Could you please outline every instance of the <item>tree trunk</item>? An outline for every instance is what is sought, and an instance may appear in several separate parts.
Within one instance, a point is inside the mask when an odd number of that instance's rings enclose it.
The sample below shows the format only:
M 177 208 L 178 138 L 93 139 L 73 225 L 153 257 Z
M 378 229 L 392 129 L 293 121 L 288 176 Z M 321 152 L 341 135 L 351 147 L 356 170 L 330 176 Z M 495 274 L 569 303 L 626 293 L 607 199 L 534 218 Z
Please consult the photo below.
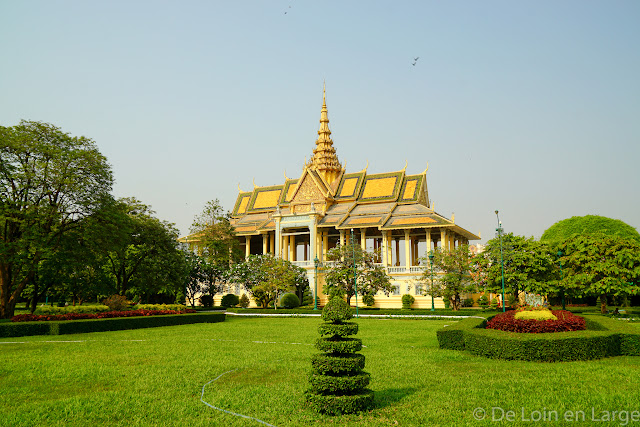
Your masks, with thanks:
M 600 300 L 601 314 L 607 314 L 607 298 L 606 294 L 601 294 L 600 296 Z

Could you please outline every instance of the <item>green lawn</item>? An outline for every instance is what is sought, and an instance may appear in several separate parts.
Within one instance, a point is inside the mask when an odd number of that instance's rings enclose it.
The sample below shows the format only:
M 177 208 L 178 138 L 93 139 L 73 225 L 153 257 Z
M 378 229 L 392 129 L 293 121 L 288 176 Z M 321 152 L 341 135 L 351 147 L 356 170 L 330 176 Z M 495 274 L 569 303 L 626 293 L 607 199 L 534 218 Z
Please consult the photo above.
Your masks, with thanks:
M 371 388 L 376 392 L 377 409 L 361 415 L 334 417 L 320 416 L 304 408 L 303 392 L 306 388 L 311 355 L 316 351 L 312 345 L 317 335 L 318 318 L 228 318 L 226 322 L 100 333 L 0 339 L 0 425 L 155 425 L 258 426 L 263 424 L 214 410 L 200 401 L 203 385 L 224 373 L 233 370 L 206 386 L 204 398 L 211 405 L 256 418 L 277 426 L 329 425 L 406 426 L 491 425 L 492 407 L 514 411 L 515 424 L 530 424 L 537 416 L 558 417 L 560 426 L 565 412 L 582 417 L 580 410 L 589 424 L 594 414 L 599 422 L 614 411 L 627 411 L 629 425 L 634 425 L 632 411 L 640 411 L 640 397 L 637 380 L 640 376 L 640 357 L 620 357 L 594 361 L 547 364 L 488 360 L 461 352 L 438 349 L 435 330 L 452 321 L 377 319 L 360 319 L 360 336 L 365 344 L 366 370 L 372 374 Z M 473 418 L 475 408 L 484 408 L 488 417 L 480 423 Z M 615 421 L 596 425 L 625 425 L 617 413 Z M 502 411 L 496 408 L 492 413 L 499 417 Z

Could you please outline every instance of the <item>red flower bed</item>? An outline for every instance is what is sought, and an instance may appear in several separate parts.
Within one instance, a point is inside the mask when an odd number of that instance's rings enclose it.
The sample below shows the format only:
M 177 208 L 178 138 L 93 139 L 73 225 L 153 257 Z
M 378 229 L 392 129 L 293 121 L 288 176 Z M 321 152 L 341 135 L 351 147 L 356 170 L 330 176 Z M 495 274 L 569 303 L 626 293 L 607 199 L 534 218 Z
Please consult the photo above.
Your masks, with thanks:
M 116 311 L 112 311 L 100 313 L 71 313 L 55 315 L 39 315 L 25 314 L 17 315 L 12 318 L 12 322 L 43 321 L 53 321 L 67 320 L 90 319 L 109 318 L 126 317 L 162 315 L 190 313 L 195 313 L 197 310 L 188 309 L 184 311 L 166 310 L 150 310 L 138 309 L 140 310 Z
M 571 331 L 584 330 L 586 327 L 584 318 L 564 310 L 553 310 L 552 313 L 558 318 L 555 320 L 515 319 L 516 311 L 509 311 L 497 315 L 487 323 L 486 329 L 496 329 L 506 331 L 522 333 L 542 333 Z

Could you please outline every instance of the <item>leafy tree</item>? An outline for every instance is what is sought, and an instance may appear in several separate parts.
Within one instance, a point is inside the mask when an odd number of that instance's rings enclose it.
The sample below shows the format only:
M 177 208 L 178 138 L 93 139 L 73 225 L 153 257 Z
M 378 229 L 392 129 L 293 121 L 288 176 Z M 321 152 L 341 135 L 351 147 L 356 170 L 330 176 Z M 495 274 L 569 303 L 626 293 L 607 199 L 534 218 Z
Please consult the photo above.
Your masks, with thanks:
M 357 293 L 362 296 L 369 294 L 374 296 L 379 290 L 388 295 L 393 289 L 389 278 L 384 269 L 374 263 L 375 255 L 367 251 L 363 251 L 360 245 L 355 241 L 335 247 L 327 252 L 327 260 L 330 261 L 325 268 L 326 293 L 331 296 L 339 294 L 345 295 L 347 304 L 356 293 L 354 285 L 354 272 L 356 276 Z
M 547 229 L 542 235 L 540 240 L 544 242 L 555 243 L 560 243 L 570 238 L 578 235 L 593 234 L 601 234 L 629 238 L 640 241 L 640 234 L 634 228 L 620 220 L 594 215 L 587 215 L 585 216 L 576 216 L 559 221 Z
M 607 296 L 632 295 L 639 293 L 640 289 L 638 282 L 640 278 L 640 243 L 633 239 L 602 235 L 580 235 L 569 239 L 559 246 L 563 254 L 562 259 L 564 274 L 563 285 L 578 295 L 596 296 L 600 298 L 601 311 L 604 315 L 607 310 Z
M 227 271 L 231 263 L 236 263 L 242 260 L 244 255 L 241 251 L 233 226 L 230 223 L 230 214 L 224 211 L 217 199 L 212 201 L 207 202 L 202 213 L 195 218 L 192 224 L 191 229 L 192 237 L 197 241 L 198 251 L 207 261 L 211 265 L 217 266 L 221 270 Z
M 308 287 L 308 280 L 305 270 L 295 265 L 288 261 L 268 254 L 262 255 L 251 255 L 244 262 L 233 265 L 230 274 L 231 279 L 243 285 L 246 290 L 252 295 L 257 304 L 265 308 L 272 302 L 275 304 L 278 296 L 286 292 L 293 292 Z
M 179 251 L 177 239 L 178 233 L 173 224 L 157 219 L 150 207 L 133 198 L 124 198 L 119 200 L 114 213 L 115 220 L 118 225 L 118 236 L 115 246 L 106 253 L 106 260 L 107 268 L 115 283 L 115 292 L 124 296 L 131 286 L 137 286 L 139 292 L 147 279 L 151 278 L 152 274 L 169 276 L 173 266 L 172 262 L 177 260 Z M 182 283 L 181 278 L 173 278 L 178 282 Z
M 76 226 L 83 219 L 95 212 L 109 195 L 113 179 L 110 167 L 92 140 L 84 137 L 73 137 L 50 124 L 23 120 L 18 126 L 0 128 L 0 318 L 9 318 L 13 316 L 16 303 L 27 285 L 34 277 L 39 264 L 57 250 L 63 236 Z
M 442 250 L 442 248 L 437 248 L 433 253 L 433 262 L 435 271 L 441 273 L 434 276 L 434 281 L 440 285 L 433 290 L 435 296 L 441 296 L 450 302 L 450 307 L 454 310 L 459 310 L 461 305 L 460 294 L 474 290 L 476 287 L 472 273 L 474 267 L 468 245 L 462 245 L 451 250 Z M 427 283 L 431 284 L 431 273 L 430 269 L 425 269 L 420 279 L 421 282 Z
M 558 291 L 558 281 L 559 275 L 556 257 L 550 246 L 534 240 L 533 237 L 527 238 L 510 233 L 502 236 L 502 257 L 504 261 L 504 276 L 505 294 L 510 294 L 517 298 L 521 291 L 539 294 L 545 294 Z M 496 237 L 488 241 L 483 252 L 474 258 L 474 267 L 479 274 L 477 282 L 487 290 L 494 293 L 502 293 L 502 272 L 500 238 Z

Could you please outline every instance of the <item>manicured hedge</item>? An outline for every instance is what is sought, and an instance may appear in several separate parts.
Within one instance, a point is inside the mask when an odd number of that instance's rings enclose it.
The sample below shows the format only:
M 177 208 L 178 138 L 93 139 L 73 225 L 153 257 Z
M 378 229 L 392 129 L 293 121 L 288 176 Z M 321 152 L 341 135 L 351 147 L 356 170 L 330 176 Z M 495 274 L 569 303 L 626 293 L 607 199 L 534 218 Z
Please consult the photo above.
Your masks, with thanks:
M 538 361 L 548 362 L 561 361 L 588 360 L 621 355 L 640 355 L 640 330 L 618 321 L 599 316 L 586 318 L 587 330 L 567 332 L 530 334 L 499 331 L 484 328 L 486 321 L 482 319 L 469 318 L 437 331 L 440 348 L 468 351 L 473 354 L 496 359 Z
M 344 374 L 350 374 L 361 371 L 365 366 L 365 356 L 359 353 L 349 354 L 345 354 L 337 356 L 331 354 L 321 353 L 312 355 L 312 373 L 319 374 L 339 375 Z
M 318 338 L 316 341 L 316 348 L 322 352 L 333 353 L 356 353 L 362 349 L 362 340 L 358 338 L 342 338 L 339 340 L 333 340 L 325 338 Z
M 324 394 L 350 394 L 351 391 L 364 389 L 370 383 L 370 373 L 362 372 L 355 375 L 347 376 L 342 376 L 320 375 L 312 374 L 309 379 L 310 384 L 317 393 Z
M 225 321 L 225 313 L 196 313 L 190 314 L 111 318 L 64 321 L 31 322 L 19 323 L 0 323 L 0 337 L 13 337 L 33 335 L 55 335 L 122 330 L 200 323 L 213 323 Z
M 358 324 L 350 322 L 347 322 L 342 324 L 337 324 L 323 323 L 318 326 L 318 333 L 323 336 L 335 336 L 346 337 L 352 335 L 356 335 L 358 331 Z
M 361 394 L 351 395 L 329 395 L 317 394 L 310 392 L 305 392 L 305 397 L 310 407 L 318 412 L 333 415 L 337 415 L 360 412 L 372 407 L 374 402 L 374 392 L 368 389 L 364 389 Z

